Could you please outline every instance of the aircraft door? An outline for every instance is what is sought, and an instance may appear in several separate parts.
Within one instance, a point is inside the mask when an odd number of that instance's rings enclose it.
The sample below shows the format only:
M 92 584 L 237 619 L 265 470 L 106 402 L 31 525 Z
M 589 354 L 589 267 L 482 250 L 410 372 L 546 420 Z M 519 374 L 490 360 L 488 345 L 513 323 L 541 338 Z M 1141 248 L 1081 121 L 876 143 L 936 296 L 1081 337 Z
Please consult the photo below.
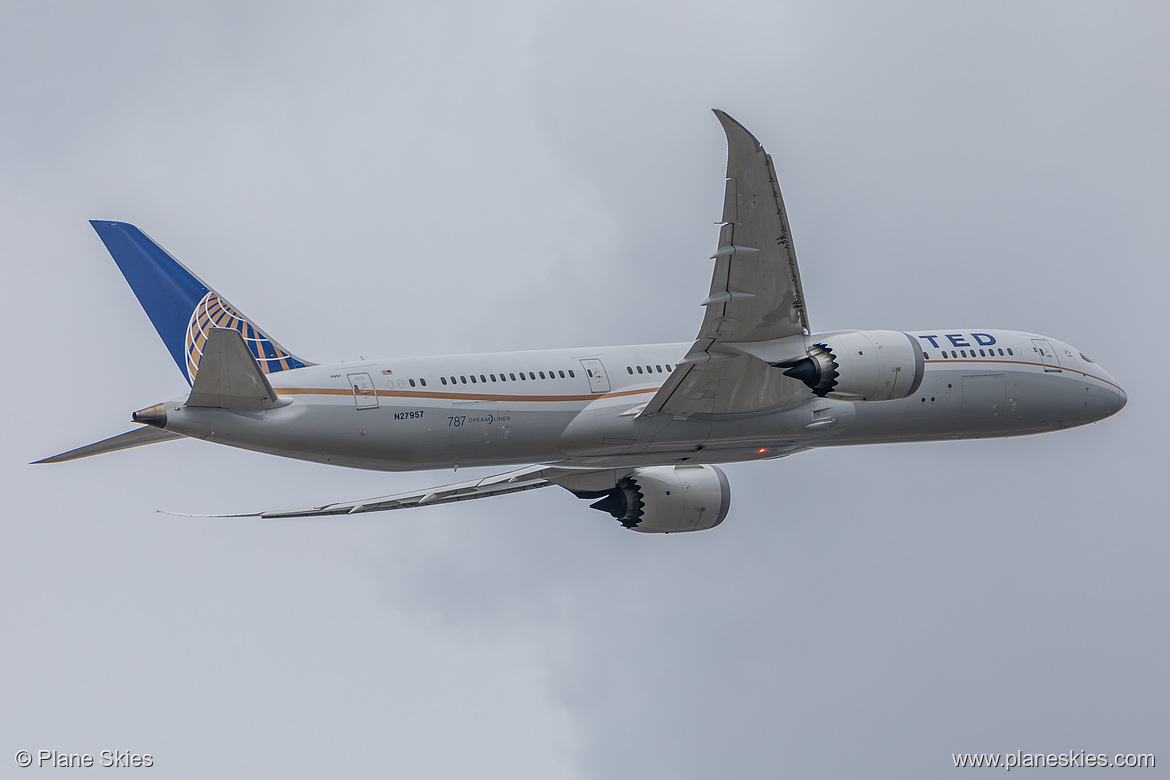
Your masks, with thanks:
M 1048 340 L 1038 339 L 1033 339 L 1033 343 L 1035 348 L 1039 353 L 1045 372 L 1062 372 L 1056 353 L 1051 344 Z
M 364 409 L 377 408 L 379 403 L 375 388 L 369 374 L 365 373 L 347 374 L 357 409 Z
M 610 384 L 602 362 L 598 359 L 583 359 L 580 361 L 589 380 L 590 390 L 593 393 L 605 393 L 610 391 Z

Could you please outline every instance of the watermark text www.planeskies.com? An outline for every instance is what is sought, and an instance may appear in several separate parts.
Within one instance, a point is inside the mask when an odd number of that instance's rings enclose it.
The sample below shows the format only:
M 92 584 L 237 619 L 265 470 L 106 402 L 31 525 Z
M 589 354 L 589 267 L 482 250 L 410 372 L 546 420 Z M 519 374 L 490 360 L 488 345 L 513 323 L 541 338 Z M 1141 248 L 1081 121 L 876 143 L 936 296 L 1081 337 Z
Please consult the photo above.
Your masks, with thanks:
M 1034 753 L 1018 750 L 1013 753 L 974 753 L 952 754 L 955 767 L 986 768 L 1000 768 L 1006 771 L 1019 768 L 1052 768 L 1056 767 L 1079 768 L 1090 767 L 1113 768 L 1123 767 L 1134 768 L 1155 768 L 1155 756 L 1150 753 L 1120 753 L 1116 754 L 1092 753 L 1085 750 L 1056 753 Z

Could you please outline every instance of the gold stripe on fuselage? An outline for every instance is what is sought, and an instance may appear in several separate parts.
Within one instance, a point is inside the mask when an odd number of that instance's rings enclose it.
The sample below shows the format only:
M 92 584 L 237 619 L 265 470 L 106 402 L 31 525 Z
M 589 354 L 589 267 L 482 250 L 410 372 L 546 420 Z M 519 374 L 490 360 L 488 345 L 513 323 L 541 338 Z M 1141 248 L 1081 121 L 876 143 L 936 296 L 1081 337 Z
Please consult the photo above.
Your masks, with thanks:
M 377 397 L 412 399 L 484 401 L 489 402 L 521 402 L 544 403 L 589 401 L 606 398 L 617 398 L 657 392 L 659 387 L 646 388 L 593 394 L 553 395 L 517 395 L 443 392 L 408 390 L 374 390 Z M 981 365 L 998 364 L 1013 366 L 1028 366 L 1040 368 L 1053 368 L 1044 364 L 1019 360 L 960 359 L 932 359 L 924 362 L 940 366 L 960 363 Z M 351 388 L 275 387 L 279 395 L 329 395 L 350 396 L 354 394 Z M 1060 371 L 1075 373 L 1098 381 L 1120 390 L 1116 384 L 1093 374 L 1062 366 Z
M 514 395 L 455 393 L 445 393 L 422 391 L 394 390 L 375 390 L 376 396 L 383 397 L 411 398 L 439 400 L 464 400 L 510 402 L 552 402 L 587 401 L 604 398 L 615 398 L 657 392 L 658 387 L 582 395 Z M 274 387 L 279 395 L 336 395 L 349 396 L 354 394 L 351 388 L 338 388 Z
M 925 363 L 941 365 L 961 363 L 987 364 L 996 363 L 1017 366 L 1028 366 L 1051 369 L 1051 373 L 1064 372 L 1076 373 L 1082 376 L 1094 379 L 1122 391 L 1120 387 L 1112 382 L 1090 373 L 1062 366 L 1053 366 L 1042 363 L 1018 360 L 995 360 L 978 358 L 972 359 L 956 358 L 943 359 L 928 359 Z

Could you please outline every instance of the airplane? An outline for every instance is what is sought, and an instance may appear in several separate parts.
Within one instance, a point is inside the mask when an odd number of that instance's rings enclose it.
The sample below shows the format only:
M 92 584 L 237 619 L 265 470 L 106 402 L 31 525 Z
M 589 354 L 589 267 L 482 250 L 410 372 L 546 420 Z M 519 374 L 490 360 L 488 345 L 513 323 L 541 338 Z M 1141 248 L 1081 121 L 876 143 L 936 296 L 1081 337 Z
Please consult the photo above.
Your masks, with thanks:
M 721 110 L 714 111 L 728 138 L 728 165 L 713 276 L 699 333 L 693 342 L 542 350 L 314 364 L 288 351 L 135 226 L 115 221 L 91 221 L 189 384 L 191 392 L 133 413 L 133 431 L 39 461 L 54 463 L 175 439 L 193 438 L 264 453 L 340 466 L 389 471 L 530 464 L 478 480 L 356 501 L 216 516 L 282 518 L 344 515 L 443 504 L 559 485 L 633 531 L 670 534 L 717 527 L 729 513 L 731 493 L 727 475 L 716 464 L 778 458 L 819 447 L 1014 436 L 1060 430 L 1099 421 L 1121 410 L 1128 398 L 1116 380 L 1079 350 L 1052 337 L 1000 329 L 945 328 L 908 332 L 881 330 L 811 331 L 789 224 L 772 159 L 748 130 Z

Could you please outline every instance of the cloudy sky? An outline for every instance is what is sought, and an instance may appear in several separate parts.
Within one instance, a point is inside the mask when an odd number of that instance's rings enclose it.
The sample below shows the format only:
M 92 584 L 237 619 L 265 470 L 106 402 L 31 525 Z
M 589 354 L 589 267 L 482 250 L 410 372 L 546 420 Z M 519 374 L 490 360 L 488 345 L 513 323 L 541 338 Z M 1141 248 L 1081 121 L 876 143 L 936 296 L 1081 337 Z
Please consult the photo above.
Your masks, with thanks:
M 8 3 L 0 33 L 0 193 L 5 231 L 3 515 L 0 534 L 0 775 L 20 749 L 152 753 L 155 776 L 656 778 L 941 776 L 953 771 L 952 752 L 1147 752 L 1170 765 L 1167 595 L 1165 292 L 1168 286 L 1170 12 L 1163 3 L 811 3 L 598 3 Z M 1130 393 L 1124 413 L 1093 426 L 1034 438 L 831 450 L 731 468 L 733 513 L 717 531 L 667 537 L 632 534 L 559 489 L 392 514 L 314 521 L 204 520 L 157 515 L 154 510 L 237 511 L 365 497 L 452 481 L 451 473 L 380 474 L 336 469 L 181 441 L 48 468 L 27 462 L 130 429 L 129 412 L 184 392 L 183 380 L 86 219 L 135 222 L 288 347 L 313 361 L 691 339 L 708 286 L 727 150 L 712 106 L 739 118 L 772 151 L 784 189 L 814 329 L 996 327 L 1041 332 L 1073 343 L 1108 369 Z

